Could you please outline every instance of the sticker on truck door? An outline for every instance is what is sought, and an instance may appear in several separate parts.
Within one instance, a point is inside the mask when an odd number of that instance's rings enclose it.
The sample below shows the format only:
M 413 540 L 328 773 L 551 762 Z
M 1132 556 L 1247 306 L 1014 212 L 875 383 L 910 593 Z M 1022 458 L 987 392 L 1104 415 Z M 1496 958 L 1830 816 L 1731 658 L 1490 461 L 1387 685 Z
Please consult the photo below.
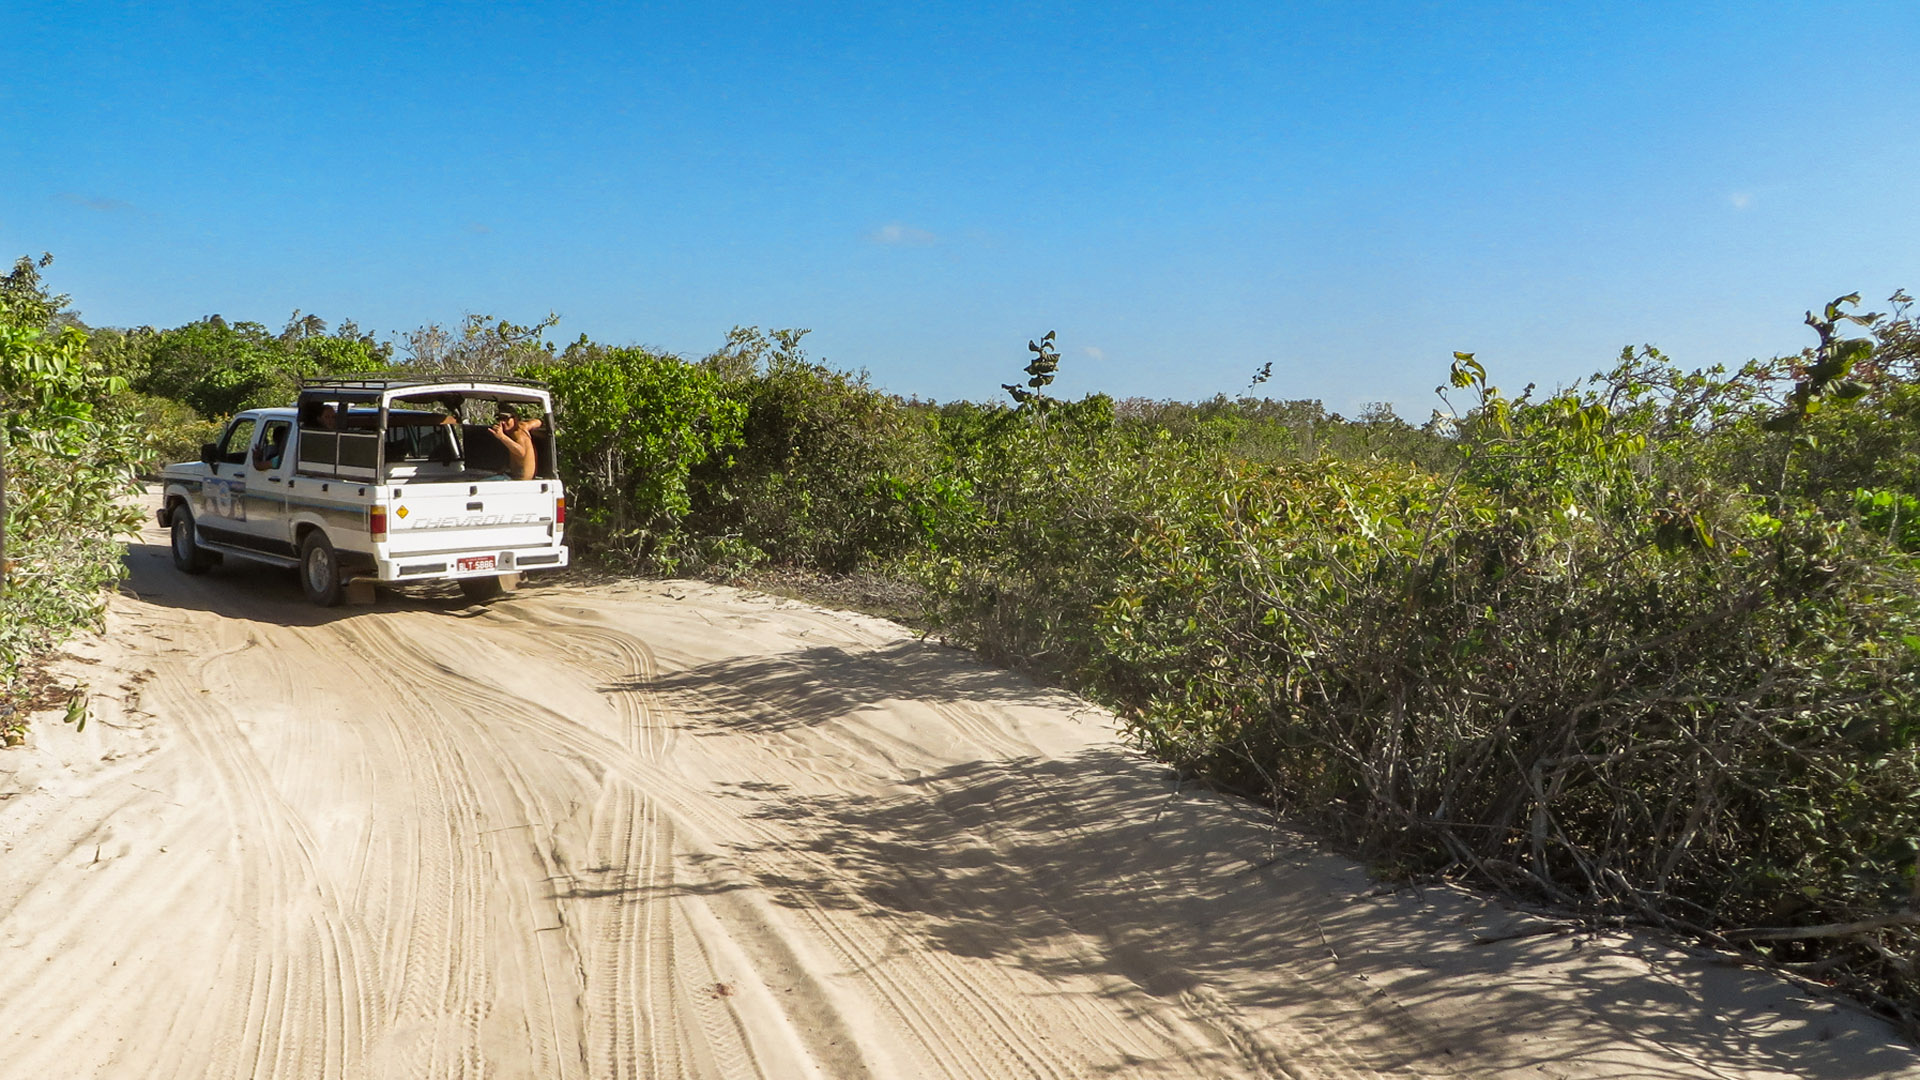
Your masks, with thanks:
M 243 478 L 229 479 L 210 477 L 204 481 L 203 487 L 208 515 L 239 521 L 246 520 L 245 494 L 247 481 Z
M 245 471 L 257 423 L 257 417 L 244 415 L 235 418 L 229 426 L 222 441 L 218 455 L 209 463 L 212 474 L 204 482 L 205 511 L 208 515 L 236 521 L 247 520 L 244 499 L 246 488 Z M 240 466 L 241 474 L 232 478 L 222 478 L 218 473 L 224 466 Z

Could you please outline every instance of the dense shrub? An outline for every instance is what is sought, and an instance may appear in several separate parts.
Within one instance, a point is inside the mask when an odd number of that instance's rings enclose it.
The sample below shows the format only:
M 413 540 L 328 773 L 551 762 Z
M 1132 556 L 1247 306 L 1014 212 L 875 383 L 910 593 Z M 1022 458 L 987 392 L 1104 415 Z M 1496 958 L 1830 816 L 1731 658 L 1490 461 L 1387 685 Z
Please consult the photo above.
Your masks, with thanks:
M 582 341 L 558 358 L 521 367 L 521 374 L 547 381 L 554 393 L 562 471 L 573 508 L 569 530 L 582 544 L 626 561 L 671 571 L 685 555 L 681 523 L 691 508 L 688 482 L 693 468 L 736 443 L 745 409 L 723 393 L 722 381 L 716 373 L 673 357 L 638 348 L 607 348 Z
M 412 373 L 433 373 L 510 374 L 526 366 L 550 363 L 556 356 L 554 344 L 544 339 L 545 333 L 558 324 L 560 318 L 551 312 L 544 318 L 526 326 L 487 314 L 469 312 L 453 331 L 433 322 L 402 335 L 405 368 Z M 573 348 L 575 355 L 594 346 L 583 335 Z
M 1045 409 L 945 412 L 953 468 L 963 476 L 970 512 L 944 515 L 938 537 L 917 568 L 929 590 L 932 620 L 997 659 L 1012 660 L 1048 676 L 1068 678 L 1087 672 L 1099 629 L 1101 608 L 1112 599 L 1117 576 L 1132 558 L 1142 525 L 1156 513 L 1210 498 L 1209 462 L 1169 434 L 1117 428 L 1110 399 L 1095 396 Z
M 1607 919 L 1629 918 L 1759 950 L 1912 1019 L 1920 1015 L 1915 860 L 1920 817 L 1920 340 L 1901 294 L 1890 317 L 1854 315 L 1845 298 L 1807 317 L 1819 340 L 1803 354 L 1728 370 L 1685 371 L 1653 349 L 1626 350 L 1614 370 L 1547 398 L 1502 396 L 1470 354 L 1456 354 L 1452 391 L 1469 399 L 1416 428 L 1379 406 L 1346 420 L 1315 402 L 1220 396 L 1201 403 L 1051 399 L 1045 392 L 1060 361 L 1051 336 L 1039 340 L 1011 405 L 904 402 L 805 357 L 801 331 L 735 330 L 724 349 L 696 364 L 647 350 L 579 343 L 558 354 L 530 327 L 470 316 L 457 335 L 428 326 L 406 342 L 415 369 L 517 370 L 553 385 L 577 545 L 640 568 L 715 571 L 757 563 L 913 577 L 940 632 L 1112 704 L 1142 746 L 1215 783 L 1307 814 L 1379 863 L 1422 872 L 1463 872 Z M 94 338 L 103 366 L 211 414 L 283 392 L 291 375 L 386 360 L 301 319 L 281 334 L 209 320 L 173 331 Z M 199 421 L 151 401 L 123 408 L 183 443 Z
M 117 536 L 134 527 L 138 515 L 123 499 L 134 490 L 133 471 L 143 452 L 137 428 L 106 405 L 126 388 L 124 382 L 107 374 L 86 350 L 85 334 L 57 319 L 66 298 L 48 295 L 37 274 L 46 263 L 21 259 L 0 282 L 0 714 L 0 737 L 17 738 L 22 670 L 42 658 L 65 634 L 97 617 L 103 601 L 102 587 L 121 573 Z
M 1443 474 L 1367 457 L 1265 465 L 1235 457 L 1231 441 L 1158 433 L 1150 444 L 1101 422 L 1100 403 L 1014 413 L 965 460 L 982 516 L 923 566 L 935 616 L 952 635 L 1086 689 L 1121 710 L 1136 738 L 1160 755 L 1236 789 L 1297 808 L 1381 860 L 1428 871 L 1454 867 L 1600 915 L 1634 917 L 1724 941 L 1751 941 L 1912 1017 L 1920 989 L 1908 960 L 1920 942 L 1907 915 L 1920 819 L 1920 573 L 1899 523 L 1911 492 L 1911 386 L 1892 377 L 1859 393 L 1807 396 L 1802 389 L 1837 350 L 1826 338 L 1812 356 L 1736 372 L 1682 372 L 1647 350 L 1582 389 L 1538 401 L 1501 397 L 1470 355 L 1458 358 L 1454 385 L 1478 397 L 1451 432 L 1457 465 Z
M 1134 398 L 1116 403 L 1116 416 L 1122 423 L 1151 431 L 1165 431 L 1180 438 L 1197 437 L 1217 443 L 1229 456 L 1249 462 L 1276 463 L 1331 457 L 1411 463 L 1438 470 L 1453 463 L 1454 445 L 1432 423 L 1418 428 L 1399 418 L 1389 404 L 1371 404 L 1352 420 L 1328 411 L 1318 400 L 1286 400 L 1218 395 L 1199 404 Z
M 740 406 L 743 418 L 739 441 L 726 459 L 710 459 L 695 472 L 695 513 L 689 525 L 702 536 L 734 540 L 747 558 L 772 556 L 782 563 L 837 572 L 898 557 L 929 538 L 931 504 L 941 499 L 930 435 L 923 417 L 894 397 L 871 388 L 864 375 L 839 372 L 808 360 L 799 345 L 805 331 L 735 328 L 726 347 L 702 364 L 726 379 L 725 395 Z
M 137 391 L 182 402 L 204 417 L 224 417 L 243 409 L 286 405 L 292 401 L 303 377 L 366 374 L 386 369 L 392 347 L 377 342 L 348 321 L 328 335 L 325 322 L 297 312 L 278 336 L 257 322 L 229 322 L 216 315 L 177 328 L 155 332 L 118 333 L 104 350 Z
M 201 418 L 191 407 L 181 402 L 159 396 L 127 392 L 114 396 L 105 403 L 105 411 L 115 419 L 133 425 L 139 432 L 144 446 L 139 466 L 141 473 L 152 478 L 167 464 L 198 459 L 202 445 L 217 439 L 222 429 L 221 422 Z

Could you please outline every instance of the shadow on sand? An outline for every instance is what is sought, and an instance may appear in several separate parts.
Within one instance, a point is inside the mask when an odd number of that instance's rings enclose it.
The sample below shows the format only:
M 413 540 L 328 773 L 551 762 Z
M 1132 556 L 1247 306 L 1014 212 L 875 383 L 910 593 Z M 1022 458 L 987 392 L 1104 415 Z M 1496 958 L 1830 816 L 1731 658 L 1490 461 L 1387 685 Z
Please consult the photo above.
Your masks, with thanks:
M 320 608 L 307 601 L 295 571 L 237 559 L 228 559 L 201 575 L 184 574 L 173 566 L 170 549 L 164 544 L 132 543 L 122 558 L 129 571 L 120 591 L 155 606 L 208 612 L 224 617 L 291 626 L 317 626 L 371 612 L 398 610 L 431 611 L 462 619 L 483 614 L 486 606 L 469 602 L 451 582 L 411 584 L 403 588 L 379 587 L 374 605 L 343 604 L 334 608 Z M 539 587 L 535 584 L 522 586 L 523 591 Z
M 1685 1079 L 1702 1075 L 1702 1060 L 1832 1079 L 1884 1076 L 1920 1065 L 1920 1057 L 1875 1020 L 1764 975 L 1724 968 L 1651 940 L 1536 934 L 1480 945 L 1527 918 L 1491 902 L 1441 889 L 1374 895 L 1364 870 L 1275 827 L 1254 807 L 1178 785 L 1169 770 L 1115 745 L 1060 758 L 1022 757 L 969 761 L 909 780 L 895 798 L 812 794 L 761 778 L 719 783 L 716 790 L 777 840 L 732 849 L 734 873 L 694 873 L 645 895 L 755 889 L 796 910 L 824 908 L 892 922 L 946 953 L 1022 968 L 1058 984 L 1184 1001 L 1196 991 L 1226 999 L 1238 1015 L 1332 1035 L 1381 1071 L 1494 1061 L 1514 1075 L 1550 1075 L 1610 1062 L 1609 1075 Z M 1059 706 L 1062 697 L 952 651 L 904 640 L 869 652 L 826 646 L 714 663 L 663 676 L 651 684 L 712 734 L 802 734 L 888 702 Z M 645 897 L 607 885 L 590 892 L 632 903 Z M 797 846 L 813 856 L 802 861 L 781 853 Z
M 1450 1065 L 1481 1053 L 1512 1075 L 1554 1075 L 1558 1068 L 1613 1057 L 1617 1074 L 1676 1080 L 1703 1075 L 1696 1057 L 1789 1075 L 1866 1079 L 1916 1067 L 1916 1054 L 1877 1023 L 1764 976 L 1714 967 L 1655 943 L 1535 936 L 1476 946 L 1473 932 L 1511 915 L 1494 905 L 1437 891 L 1370 896 L 1364 871 L 1276 829 L 1252 807 L 1179 787 L 1168 770 L 1116 746 L 1096 746 L 1062 758 L 1022 756 L 962 762 L 902 782 L 889 797 L 804 792 L 764 778 L 719 783 L 714 789 L 768 838 L 724 854 L 684 855 L 689 871 L 676 885 L 639 887 L 618 867 L 587 867 L 565 896 L 616 903 L 752 889 L 796 910 L 826 908 L 883 921 L 943 952 L 1025 970 L 1063 988 L 1180 1003 L 1211 996 L 1242 1017 L 1289 1031 L 1322 1032 L 1381 1072 Z M 802 735 L 893 700 L 962 707 L 1060 706 L 1066 699 L 953 651 L 906 640 L 863 652 L 829 646 L 732 659 L 603 690 L 653 688 L 715 733 Z M 236 563 L 197 577 L 176 572 L 164 545 L 130 547 L 128 591 L 151 603 L 276 624 L 317 625 L 375 610 L 427 610 L 457 616 L 480 613 L 450 586 L 382 593 L 374 608 L 313 608 L 290 571 Z M 1650 1053 L 1622 1060 L 1630 1046 Z
M 1765 976 L 1720 968 L 1649 941 L 1533 936 L 1480 946 L 1474 934 L 1517 916 L 1496 905 L 1437 891 L 1370 896 L 1364 871 L 1273 829 L 1252 810 L 1208 793 L 1178 790 L 1167 770 L 1113 747 L 1062 760 L 1029 758 L 965 763 L 909 782 L 915 793 L 897 798 L 805 797 L 759 781 L 729 786 L 747 814 L 779 824 L 819 857 L 819 875 L 760 879 L 776 901 L 798 908 L 826 905 L 905 922 L 945 952 L 1018 966 L 1055 981 L 1083 980 L 1166 999 L 1206 986 L 1245 1016 L 1268 1015 L 1347 1034 L 1383 1073 L 1483 1052 L 1518 1073 L 1619 1055 L 1625 1042 L 1653 1055 L 1633 1058 L 1630 1075 L 1679 1078 L 1702 1075 L 1682 1053 L 1792 1075 L 1868 1078 L 1916 1067 L 1917 1056 L 1876 1021 Z M 1410 1031 L 1396 1001 L 1443 1022 L 1389 1046 L 1364 1044 L 1379 1025 Z
M 648 688 L 675 698 L 676 704 L 720 732 L 767 734 L 815 726 L 867 709 L 902 700 L 939 704 L 1062 706 L 1074 700 L 1067 695 L 1039 689 L 1018 675 L 984 668 L 968 653 L 915 640 L 903 640 L 865 651 L 825 645 L 774 655 L 737 658 L 697 666 L 650 680 L 635 680 L 602 688 L 610 691 Z

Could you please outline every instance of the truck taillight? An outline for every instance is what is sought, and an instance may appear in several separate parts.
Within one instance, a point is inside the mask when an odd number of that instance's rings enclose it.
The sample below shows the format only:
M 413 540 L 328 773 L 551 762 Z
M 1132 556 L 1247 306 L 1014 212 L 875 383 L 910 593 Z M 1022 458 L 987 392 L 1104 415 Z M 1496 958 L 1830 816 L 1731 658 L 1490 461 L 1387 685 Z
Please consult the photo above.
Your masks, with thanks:
M 558 526 L 566 524 L 566 501 L 564 496 L 557 496 L 555 500 L 555 522 Z
M 387 509 L 383 506 L 374 506 L 369 509 L 369 533 L 372 540 L 376 542 L 384 542 L 387 537 Z

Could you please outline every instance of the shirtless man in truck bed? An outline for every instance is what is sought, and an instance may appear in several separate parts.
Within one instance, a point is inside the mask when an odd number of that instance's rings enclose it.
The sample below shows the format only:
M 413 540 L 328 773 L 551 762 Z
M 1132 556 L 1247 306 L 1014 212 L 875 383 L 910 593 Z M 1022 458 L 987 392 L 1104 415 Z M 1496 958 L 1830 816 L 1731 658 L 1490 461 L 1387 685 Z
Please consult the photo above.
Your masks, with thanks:
M 507 473 L 514 480 L 531 480 L 536 470 L 536 453 L 532 437 L 542 424 L 540 419 L 523 420 L 510 411 L 503 410 L 496 416 L 496 423 L 487 429 L 504 446 L 509 458 Z

